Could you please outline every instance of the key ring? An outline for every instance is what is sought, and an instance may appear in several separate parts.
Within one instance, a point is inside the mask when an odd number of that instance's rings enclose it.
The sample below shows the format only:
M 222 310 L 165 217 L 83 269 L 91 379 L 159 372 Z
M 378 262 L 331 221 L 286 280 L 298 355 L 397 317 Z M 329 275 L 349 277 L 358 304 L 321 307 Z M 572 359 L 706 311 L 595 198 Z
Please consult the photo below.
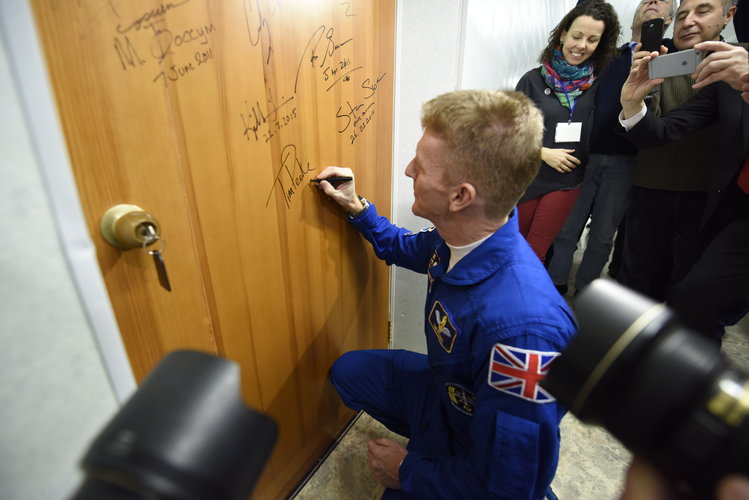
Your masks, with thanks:
M 142 247 L 145 252 L 150 255 L 158 254 L 162 254 L 165 250 L 166 244 L 165 240 L 156 235 L 153 240 L 149 241 L 147 239 L 142 242 Z M 146 247 L 158 240 L 161 241 L 161 248 L 157 250 L 147 250 Z

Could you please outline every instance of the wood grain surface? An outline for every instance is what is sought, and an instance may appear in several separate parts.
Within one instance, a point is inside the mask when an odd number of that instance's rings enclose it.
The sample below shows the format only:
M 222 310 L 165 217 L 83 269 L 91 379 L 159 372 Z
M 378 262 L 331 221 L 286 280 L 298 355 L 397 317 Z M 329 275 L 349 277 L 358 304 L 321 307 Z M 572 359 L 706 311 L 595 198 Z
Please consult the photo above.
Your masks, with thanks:
M 136 378 L 141 381 L 167 352 L 185 347 L 222 355 L 240 363 L 244 398 L 248 405 L 273 415 L 280 427 L 280 440 L 253 495 L 258 498 L 283 498 L 297 485 L 351 417 L 326 380 L 327 370 L 338 355 L 350 349 L 387 347 L 389 273 L 337 207 L 308 183 L 326 165 L 349 166 L 355 170 L 357 189 L 390 215 L 395 0 L 207 1 L 31 0 L 77 185 L 104 278 Z M 138 205 L 158 218 L 164 244 L 164 259 L 173 291 L 168 293 L 160 285 L 152 258 L 141 249 L 122 251 L 111 246 L 99 235 L 99 219 L 109 207 L 125 202 Z

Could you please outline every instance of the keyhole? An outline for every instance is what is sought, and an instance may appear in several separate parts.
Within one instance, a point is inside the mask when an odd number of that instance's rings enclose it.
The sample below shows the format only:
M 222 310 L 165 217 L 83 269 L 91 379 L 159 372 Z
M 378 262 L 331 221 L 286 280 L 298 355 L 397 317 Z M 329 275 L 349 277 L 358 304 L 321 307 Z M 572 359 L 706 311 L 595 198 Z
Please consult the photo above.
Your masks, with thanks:
M 140 237 L 147 245 L 145 246 L 150 245 L 156 241 L 159 237 L 156 233 L 155 228 L 153 224 L 149 222 L 143 222 L 136 227 L 136 232 Z

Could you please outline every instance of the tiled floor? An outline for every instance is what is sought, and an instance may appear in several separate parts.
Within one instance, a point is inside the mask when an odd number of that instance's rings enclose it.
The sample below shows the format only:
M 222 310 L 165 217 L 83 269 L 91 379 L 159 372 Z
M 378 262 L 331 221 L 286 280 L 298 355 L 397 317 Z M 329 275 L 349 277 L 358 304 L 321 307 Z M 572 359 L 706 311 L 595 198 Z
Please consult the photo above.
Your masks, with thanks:
M 581 424 L 573 415 L 567 415 L 562 424 L 562 448 L 557 476 L 552 487 L 560 499 L 591 500 L 603 500 L 617 498 L 622 475 L 630 455 L 602 429 Z M 368 440 L 383 436 L 398 440 L 405 445 L 405 439 L 393 434 L 367 415 L 362 413 L 331 454 L 295 497 L 295 500 L 340 499 L 355 500 L 372 500 L 381 498 L 383 489 L 374 479 L 367 466 L 366 444 Z
M 562 441 L 559 466 L 552 487 L 561 500 L 613 500 L 619 498 L 624 473 L 631 456 L 624 447 L 602 428 L 583 424 L 569 412 L 563 419 L 561 427 Z M 367 466 L 366 444 L 368 440 L 383 436 L 405 443 L 405 439 L 393 434 L 366 414 L 360 414 L 354 423 L 335 448 L 294 498 L 298 500 L 338 499 L 355 500 L 379 499 L 384 489 L 376 483 Z M 737 325 L 728 328 L 723 344 L 723 350 L 731 361 L 749 371 L 749 314 Z

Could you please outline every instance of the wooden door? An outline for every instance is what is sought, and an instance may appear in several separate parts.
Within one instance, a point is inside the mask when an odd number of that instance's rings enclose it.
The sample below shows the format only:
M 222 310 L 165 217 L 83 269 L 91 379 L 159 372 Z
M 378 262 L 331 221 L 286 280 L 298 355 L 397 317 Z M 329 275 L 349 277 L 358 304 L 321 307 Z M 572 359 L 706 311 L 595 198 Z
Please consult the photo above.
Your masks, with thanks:
M 283 498 L 303 477 L 351 417 L 327 383 L 326 374 L 331 362 L 345 350 L 386 346 L 388 333 L 388 273 L 362 238 L 346 223 L 340 210 L 307 184 L 327 164 L 351 166 L 357 174 L 357 188 L 388 215 L 390 205 L 393 89 L 394 0 L 176 0 L 168 3 L 146 0 L 31 0 L 78 188 L 99 261 L 135 376 L 140 381 L 166 353 L 179 348 L 193 348 L 221 355 L 240 363 L 245 402 L 273 416 L 280 425 L 280 440 L 255 492 L 257 498 Z M 163 253 L 173 292 L 161 288 L 151 257 L 141 250 L 120 251 L 105 242 L 98 231 L 100 218 L 109 207 L 122 203 L 137 204 L 158 218 L 166 247 Z

